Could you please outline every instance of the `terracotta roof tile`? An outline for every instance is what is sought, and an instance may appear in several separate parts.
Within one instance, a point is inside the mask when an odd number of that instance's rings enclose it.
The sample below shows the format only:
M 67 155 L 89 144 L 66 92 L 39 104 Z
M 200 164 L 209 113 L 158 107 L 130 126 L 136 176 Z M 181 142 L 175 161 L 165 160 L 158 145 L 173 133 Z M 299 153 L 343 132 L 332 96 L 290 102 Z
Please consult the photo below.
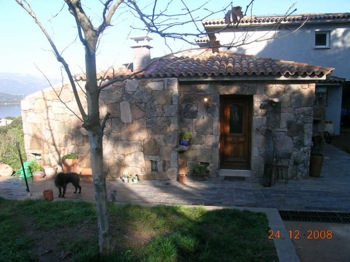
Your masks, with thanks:
M 117 77 L 122 78 L 128 75 L 132 75 L 132 71 L 125 66 L 120 66 L 118 67 L 111 67 L 106 70 L 98 72 L 97 75 L 97 80 L 109 80 Z M 80 81 L 85 81 L 86 79 L 86 75 L 84 74 L 78 74 L 74 76 L 75 80 Z
M 344 21 L 350 22 L 350 13 L 323 13 L 321 14 L 305 14 L 285 16 L 247 16 L 240 20 L 240 24 L 243 26 L 246 25 L 257 24 L 264 25 L 273 24 L 282 22 L 283 23 L 302 23 L 307 20 L 310 22 L 316 22 L 335 21 L 346 22 Z M 225 19 L 211 19 L 209 20 L 204 20 L 202 24 L 206 27 L 213 26 L 221 26 L 228 25 L 225 23 Z
M 290 61 L 276 60 L 270 58 L 266 58 L 229 52 L 224 52 L 214 53 L 209 49 L 197 49 L 178 53 L 180 54 L 169 55 L 155 60 L 145 71 L 140 73 L 136 77 L 197 77 L 237 76 L 282 76 L 286 77 L 295 76 L 300 76 L 321 77 L 330 74 L 334 68 L 315 66 L 303 63 L 298 63 Z
M 115 78 L 123 79 L 127 77 L 144 78 L 163 78 L 170 77 L 181 78 L 236 77 L 238 81 L 240 76 L 252 76 L 299 77 L 313 77 L 317 78 L 329 75 L 335 69 L 333 68 L 310 65 L 305 63 L 300 63 L 291 61 L 277 60 L 269 58 L 263 58 L 255 56 L 221 51 L 217 53 L 213 53 L 210 49 L 195 49 L 165 56 L 160 58 L 154 59 L 150 65 L 143 71 L 136 73 L 123 66 L 118 68 L 111 68 L 105 71 L 100 72 L 96 77 L 100 80 L 109 80 Z M 78 80 L 86 80 L 85 75 L 78 75 L 74 77 Z

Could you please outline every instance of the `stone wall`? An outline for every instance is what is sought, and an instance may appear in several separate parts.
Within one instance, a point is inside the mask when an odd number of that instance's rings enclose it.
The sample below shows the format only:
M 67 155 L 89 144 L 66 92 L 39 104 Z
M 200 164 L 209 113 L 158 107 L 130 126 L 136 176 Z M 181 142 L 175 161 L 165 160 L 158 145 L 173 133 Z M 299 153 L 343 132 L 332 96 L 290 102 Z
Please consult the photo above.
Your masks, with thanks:
M 313 122 L 314 84 L 303 84 L 282 82 L 275 84 L 269 84 L 265 82 L 258 83 L 238 82 L 236 84 L 228 82 L 217 83 L 213 82 L 205 83 L 181 83 L 180 88 L 180 128 L 193 132 L 193 140 L 190 149 L 180 155 L 180 159 L 187 165 L 187 172 L 190 173 L 193 166 L 200 163 L 209 163 L 211 175 L 215 176 L 218 172 L 220 162 L 219 155 L 219 135 L 220 125 L 219 121 L 220 95 L 245 95 L 253 97 L 252 135 L 251 160 L 251 167 L 253 178 L 261 178 L 264 171 L 265 158 L 270 154 L 282 163 L 289 166 L 287 176 L 299 178 L 308 176 L 309 160 Z M 209 97 L 209 104 L 205 106 L 204 97 Z M 267 134 L 272 134 L 270 139 Z
M 101 116 L 105 116 L 106 112 L 111 112 L 111 119 L 107 121 L 104 137 L 104 155 L 106 171 L 110 179 L 115 179 L 124 174 L 136 175 L 141 173 L 151 178 L 161 179 L 168 178 L 176 179 L 178 162 L 176 148 L 178 137 L 178 88 L 176 79 L 158 79 L 145 81 L 129 80 L 122 83 L 116 83 L 103 90 L 100 97 L 101 111 Z M 36 155 L 42 155 L 43 165 L 60 166 L 62 156 L 69 153 L 77 153 L 80 158 L 79 164 L 81 168 L 90 166 L 88 137 L 86 130 L 81 127 L 81 121 L 73 114 L 80 115 L 73 97 L 73 93 L 68 85 L 54 89 L 47 89 L 29 96 L 22 101 L 22 114 L 24 122 L 25 146 L 28 157 L 32 158 Z M 86 108 L 86 102 L 84 98 L 84 94 L 80 92 L 84 107 Z M 57 94 L 60 94 L 60 98 L 66 105 L 58 99 Z M 80 83 L 81 87 L 85 83 Z
M 124 174 L 143 174 L 150 179 L 176 179 L 178 168 L 178 155 L 175 149 L 178 141 L 178 84 L 176 79 L 158 79 L 153 80 L 128 80 L 124 83 L 115 84 L 101 92 L 101 109 L 103 114 L 110 112 L 113 116 L 108 122 L 105 131 L 104 142 L 105 140 L 104 154 L 104 158 L 106 162 L 106 170 L 111 177 L 116 178 Z
M 193 166 L 200 163 L 208 163 L 211 176 L 216 176 L 220 167 L 219 145 L 220 133 L 220 95 L 243 95 L 252 97 L 252 117 L 251 168 L 254 179 L 262 178 L 267 156 L 277 158 L 289 167 L 288 172 L 290 178 L 300 178 L 308 176 L 309 160 L 313 125 L 314 84 L 291 82 L 280 82 L 272 84 L 265 82 L 183 82 L 179 84 L 177 79 L 153 79 L 151 80 L 128 80 L 122 83 L 115 83 L 101 92 L 101 117 L 110 111 L 111 117 L 107 122 L 104 134 L 104 156 L 107 175 L 111 179 L 115 179 L 124 174 L 143 174 L 150 179 L 175 179 L 179 170 L 179 161 L 187 168 L 186 172 L 190 173 Z M 35 154 L 41 155 L 45 165 L 60 166 L 62 156 L 68 153 L 77 153 L 80 157 L 80 168 L 90 167 L 87 131 L 81 127 L 81 122 L 78 118 L 79 113 L 69 85 L 55 90 L 47 89 L 29 96 L 22 101 L 22 111 L 25 139 L 26 154 L 33 158 Z M 194 136 L 191 145 L 186 152 L 178 152 L 178 135 L 181 130 L 190 130 Z M 209 98 L 208 104 L 204 102 L 204 98 Z M 83 107 L 86 107 L 86 102 L 83 98 Z M 60 93 L 60 100 L 56 95 Z M 80 96 L 84 98 L 82 91 Z
M 44 165 L 58 166 L 61 165 L 62 156 L 69 153 L 78 153 L 80 157 L 80 163 L 82 167 L 89 167 L 89 151 L 88 138 L 85 129 L 81 128 L 81 122 L 78 117 L 80 115 L 72 91 L 68 85 L 63 86 L 59 86 L 54 89 L 48 88 L 28 96 L 21 102 L 22 116 L 23 120 L 24 142 L 27 158 L 32 160 L 37 155 L 41 156 Z M 83 106 L 86 108 L 86 101 L 82 99 Z M 85 96 L 80 92 L 81 98 Z M 59 94 L 61 101 L 57 98 Z

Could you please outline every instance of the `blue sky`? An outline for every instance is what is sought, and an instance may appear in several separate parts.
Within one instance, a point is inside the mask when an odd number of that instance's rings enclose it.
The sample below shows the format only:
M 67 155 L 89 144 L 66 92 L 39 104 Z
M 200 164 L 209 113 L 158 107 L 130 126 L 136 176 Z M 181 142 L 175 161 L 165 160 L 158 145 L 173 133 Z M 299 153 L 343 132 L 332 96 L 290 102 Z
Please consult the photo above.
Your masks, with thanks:
M 7 72 L 40 75 L 36 65 L 47 75 L 51 77 L 58 77 L 60 73 L 60 66 L 56 61 L 46 39 L 31 18 L 12 0 L 0 0 L 0 22 L 2 35 L 0 45 L 0 72 Z M 29 0 L 41 21 L 45 24 L 60 50 L 65 50 L 63 54 L 74 73 L 79 73 L 84 70 L 84 57 L 81 46 L 78 40 L 74 41 L 76 34 L 73 17 L 69 14 L 66 7 L 60 12 L 63 5 L 64 0 Z M 142 31 L 131 30 L 131 25 L 140 25 L 124 8 L 117 12 L 113 22 L 114 26 L 107 29 L 99 46 L 98 55 L 98 69 L 105 69 L 112 65 L 118 65 L 132 61 L 129 37 L 144 35 Z M 282 15 L 293 5 L 298 11 L 294 14 L 307 13 L 321 13 L 350 12 L 350 0 L 255 0 L 253 12 L 254 15 Z M 159 37 L 149 35 L 154 39 L 151 43 L 153 47 L 152 52 L 153 57 L 161 56 L 171 52 Z M 222 1 L 213 0 L 207 8 L 219 10 L 232 1 Z M 184 42 L 168 41 L 174 51 L 190 48 Z M 244 9 L 250 0 L 232 0 L 233 6 L 241 5 Z M 91 15 L 99 12 L 96 5 L 90 8 Z M 192 0 L 187 3 L 199 3 L 206 1 Z M 99 2 L 96 0 L 88 0 L 87 3 Z M 223 18 L 222 14 L 212 18 Z M 139 2 L 148 2 L 151 0 L 139 0 Z M 57 14 L 56 18 L 50 19 Z

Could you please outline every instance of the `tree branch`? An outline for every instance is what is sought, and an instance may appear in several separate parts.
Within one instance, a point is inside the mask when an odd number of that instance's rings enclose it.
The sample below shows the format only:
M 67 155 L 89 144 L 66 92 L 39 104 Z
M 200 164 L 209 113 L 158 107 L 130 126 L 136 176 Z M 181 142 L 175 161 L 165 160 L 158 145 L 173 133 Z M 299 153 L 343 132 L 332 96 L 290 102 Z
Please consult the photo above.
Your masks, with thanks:
M 85 47 L 90 53 L 91 54 L 95 52 L 98 35 L 98 34 L 97 30 L 96 30 L 88 17 L 85 13 L 81 5 L 81 1 L 79 0 L 64 0 L 68 6 L 69 8 L 70 13 L 73 15 L 76 20 L 76 22 L 78 29 L 79 36 L 81 41 Z M 83 37 L 82 31 L 84 32 L 84 36 Z
M 76 100 L 77 104 L 77 105 L 82 116 L 82 120 L 87 118 L 87 116 L 81 103 L 73 77 L 71 72 L 69 66 L 63 57 L 59 52 L 51 37 L 48 33 L 45 28 L 41 23 L 32 9 L 30 5 L 27 1 L 18 0 L 15 0 L 32 18 L 39 27 L 44 34 L 48 41 L 51 47 L 58 62 L 60 62 L 63 66 L 65 70 L 73 90 L 74 96 Z
M 105 128 L 107 120 L 109 119 L 111 114 L 108 112 L 107 113 L 104 118 L 101 124 L 102 131 L 102 133 Z
M 202 11 L 204 10 L 209 13 L 204 16 L 205 18 L 225 11 L 229 6 L 226 7 L 218 11 L 212 11 L 205 8 L 205 6 L 211 1 L 207 1 L 195 8 L 190 9 L 184 0 L 180 0 L 182 6 L 181 11 L 177 12 L 172 9 L 179 8 L 174 1 L 167 1 L 166 6 L 160 11 L 156 12 L 156 5 L 158 1 L 155 2 L 152 9 L 148 15 L 146 8 L 141 8 L 136 0 L 128 0 L 126 3 L 129 8 L 134 11 L 132 14 L 139 19 L 140 19 L 145 26 L 145 28 L 141 28 L 131 27 L 134 29 L 143 30 L 149 33 L 154 33 L 164 38 L 177 39 L 181 40 L 191 45 L 198 45 L 192 40 L 194 39 L 189 40 L 188 37 L 194 37 L 196 38 L 206 36 L 207 32 L 203 29 L 202 31 L 198 25 L 203 19 L 202 12 L 200 17 L 195 15 L 197 11 Z M 195 27 L 195 31 L 189 31 L 185 32 L 183 28 L 186 25 L 192 25 Z M 173 3 L 173 7 L 169 5 Z
M 112 1 L 113 3 L 113 0 L 108 0 L 104 5 L 103 16 L 103 20 L 102 24 L 98 27 L 98 34 L 101 34 L 105 29 L 107 27 L 111 25 L 111 20 L 114 14 L 117 9 L 123 2 L 123 0 L 119 0 L 113 5 L 111 9 L 109 9 L 109 6 Z

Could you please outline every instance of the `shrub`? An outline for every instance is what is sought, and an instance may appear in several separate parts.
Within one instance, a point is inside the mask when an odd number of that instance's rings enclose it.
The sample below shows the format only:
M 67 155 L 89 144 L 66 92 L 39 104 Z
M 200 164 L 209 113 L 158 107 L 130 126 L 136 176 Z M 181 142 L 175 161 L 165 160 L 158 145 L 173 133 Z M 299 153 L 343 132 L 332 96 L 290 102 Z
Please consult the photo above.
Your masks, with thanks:
M 203 165 L 196 165 L 194 166 L 192 171 L 194 175 L 206 175 L 208 173 L 208 169 L 207 166 Z
M 0 163 L 4 163 L 9 165 L 15 169 L 20 169 L 21 165 L 18 152 L 16 145 L 17 141 L 19 144 L 23 161 L 26 161 L 26 157 L 24 147 L 24 141 L 23 136 L 24 138 L 22 123 L 22 118 L 17 116 L 12 123 L 6 126 L 0 128 Z
M 78 159 L 78 155 L 73 153 L 65 155 L 62 157 L 63 160 L 68 159 Z
M 40 164 L 36 161 L 32 161 L 29 166 L 30 170 L 32 174 L 35 172 L 39 171 L 43 171 L 43 169 Z

